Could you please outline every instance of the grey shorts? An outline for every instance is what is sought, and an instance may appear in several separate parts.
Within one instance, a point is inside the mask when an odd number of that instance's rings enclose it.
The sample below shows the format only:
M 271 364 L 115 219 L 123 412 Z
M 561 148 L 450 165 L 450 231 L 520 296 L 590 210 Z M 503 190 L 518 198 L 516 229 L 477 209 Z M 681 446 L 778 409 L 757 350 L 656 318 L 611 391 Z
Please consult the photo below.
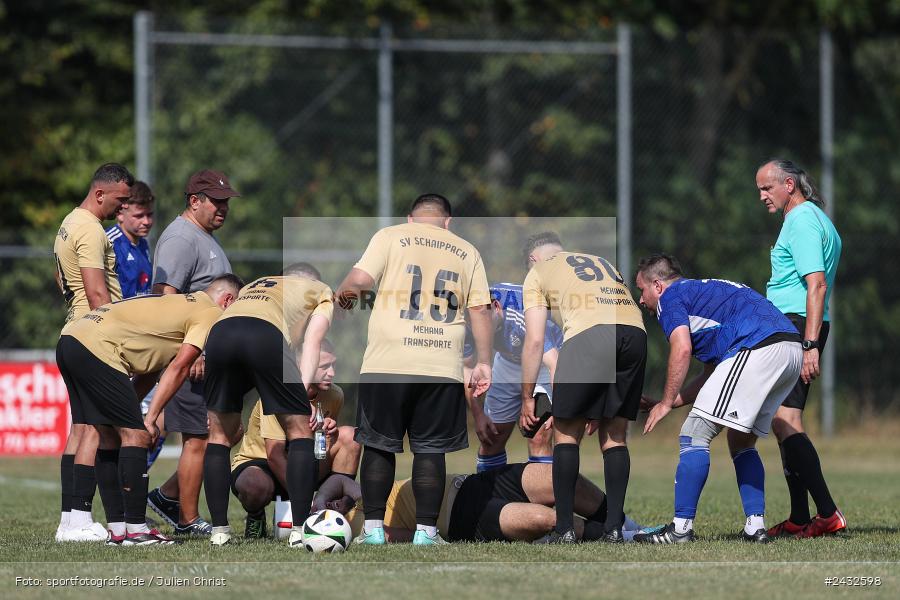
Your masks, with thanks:
M 176 432 L 197 435 L 208 435 L 208 423 L 207 406 L 202 394 L 203 388 L 203 383 L 192 383 L 189 379 L 185 381 L 164 409 L 165 427 L 168 432 Z

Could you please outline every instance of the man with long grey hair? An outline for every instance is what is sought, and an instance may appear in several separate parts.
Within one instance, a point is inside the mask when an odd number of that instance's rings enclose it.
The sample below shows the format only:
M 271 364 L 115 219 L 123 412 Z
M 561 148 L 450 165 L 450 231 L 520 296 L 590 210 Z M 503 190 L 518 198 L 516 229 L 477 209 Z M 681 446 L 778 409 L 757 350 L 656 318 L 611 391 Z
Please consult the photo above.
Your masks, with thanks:
M 767 285 L 767 298 L 791 320 L 803 339 L 803 363 L 799 380 L 776 413 L 772 426 L 778 440 L 791 500 L 791 512 L 789 518 L 769 530 L 769 536 L 817 537 L 846 529 L 846 520 L 836 506 L 824 478 L 818 455 L 803 426 L 802 415 L 811 382 L 820 374 L 819 358 L 828 335 L 830 318 L 828 308 L 842 246 L 841 239 L 834 225 L 822 209 L 824 205 L 810 176 L 792 161 L 775 158 L 762 165 L 756 173 L 756 184 L 762 201 L 770 213 L 780 212 L 784 220 L 779 236 L 771 251 L 772 276 Z M 817 509 L 817 515 L 811 520 L 806 492 L 811 495 Z

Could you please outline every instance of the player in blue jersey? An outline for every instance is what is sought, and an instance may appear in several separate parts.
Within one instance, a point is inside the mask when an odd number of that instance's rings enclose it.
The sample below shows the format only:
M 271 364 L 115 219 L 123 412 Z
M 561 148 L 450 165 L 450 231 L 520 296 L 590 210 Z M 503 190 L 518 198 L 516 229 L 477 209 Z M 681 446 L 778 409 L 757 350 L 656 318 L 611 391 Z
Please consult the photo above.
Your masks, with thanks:
M 709 447 L 711 441 L 723 428 L 728 428 L 727 438 L 746 519 L 742 536 L 743 540 L 764 543 L 770 541 L 764 523 L 764 468 L 755 447 L 757 438 L 767 436 L 774 414 L 793 387 L 799 375 L 803 360 L 799 334 L 789 320 L 767 299 L 742 284 L 716 279 L 685 279 L 679 264 L 672 256 L 655 254 L 639 261 L 636 283 L 641 292 L 641 304 L 655 313 L 670 343 L 667 375 L 662 399 L 650 411 L 644 430 L 645 435 L 675 407 L 693 403 L 693 407 L 680 432 L 680 458 L 675 477 L 675 512 L 673 522 L 663 527 L 634 536 L 637 542 L 660 544 L 684 543 L 694 539 L 693 521 L 710 466 Z M 702 373 L 684 386 L 692 354 L 705 365 Z
M 819 375 L 819 356 L 825 345 L 829 331 L 829 301 L 834 284 L 842 247 L 842 241 L 834 225 L 822 209 L 822 202 L 810 177 L 791 161 L 775 159 L 758 168 L 756 182 L 762 201 L 770 213 L 781 212 L 784 222 L 776 242 L 771 251 L 772 276 L 767 285 L 767 298 L 788 317 L 803 337 L 803 368 L 794 388 L 776 413 L 772 427 L 778 441 L 791 500 L 791 511 L 788 518 L 770 529 L 770 536 L 794 536 L 806 538 L 835 533 L 846 529 L 846 520 L 832 498 L 823 474 L 817 451 L 804 430 L 802 416 L 811 382 Z M 807 491 L 818 509 L 815 518 L 810 518 Z
M 492 385 L 487 393 L 482 406 L 478 399 L 470 398 L 470 406 L 476 423 L 476 433 L 481 443 L 476 460 L 476 471 L 480 472 L 501 467 L 507 464 L 506 444 L 519 419 L 521 408 L 521 355 L 525 334 L 525 324 L 523 310 L 522 286 L 510 283 L 501 283 L 491 286 L 494 359 Z M 535 389 L 535 397 L 544 396 L 547 410 L 551 396 L 552 377 L 563 338 L 562 332 L 556 324 L 548 319 L 546 329 L 542 360 L 542 366 Z M 552 463 L 552 422 L 548 419 L 535 430 L 522 433 L 533 434 L 528 440 L 529 462 Z M 474 359 L 474 347 L 467 341 L 464 353 L 466 360 Z
M 128 202 L 123 204 L 116 218 L 117 224 L 106 230 L 106 234 L 112 245 L 116 255 L 116 272 L 122 291 L 123 298 L 150 293 L 152 268 L 148 243 L 146 239 L 154 222 L 154 197 L 148 185 L 138 180 L 131 188 Z

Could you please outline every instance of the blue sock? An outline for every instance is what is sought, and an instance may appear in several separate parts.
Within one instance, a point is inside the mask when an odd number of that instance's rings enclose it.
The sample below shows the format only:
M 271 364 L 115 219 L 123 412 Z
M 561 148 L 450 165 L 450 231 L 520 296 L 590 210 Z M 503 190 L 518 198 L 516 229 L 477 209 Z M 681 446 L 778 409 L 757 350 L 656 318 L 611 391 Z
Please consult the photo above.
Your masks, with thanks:
M 480 473 L 486 471 L 502 467 L 507 464 L 507 454 L 505 450 L 500 453 L 493 455 L 483 455 L 479 453 L 477 454 L 476 463 L 476 472 Z
M 763 515 L 765 511 L 764 483 L 765 477 L 764 467 L 756 448 L 748 448 L 741 451 L 733 457 L 733 461 L 738 485 L 745 516 L 758 515 Z
M 691 446 L 691 436 L 680 436 L 680 459 L 676 471 L 674 491 L 675 503 L 675 517 L 690 519 L 695 518 L 700 496 L 708 476 L 710 465 L 709 447 Z
M 528 462 L 532 463 L 553 464 L 553 456 L 533 456 L 529 455 Z

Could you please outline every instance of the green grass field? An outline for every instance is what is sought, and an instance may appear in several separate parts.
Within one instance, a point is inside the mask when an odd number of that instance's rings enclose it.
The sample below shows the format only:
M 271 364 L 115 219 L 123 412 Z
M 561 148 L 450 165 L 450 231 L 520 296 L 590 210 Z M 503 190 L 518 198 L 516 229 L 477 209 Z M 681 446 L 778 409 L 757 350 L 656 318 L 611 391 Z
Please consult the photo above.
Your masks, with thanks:
M 832 491 L 849 522 L 851 533 L 845 537 L 799 541 L 782 541 L 766 546 L 747 545 L 736 538 L 744 519 L 724 438 L 713 443 L 711 472 L 695 526 L 702 540 L 688 546 L 662 547 L 582 545 L 575 547 L 534 547 L 524 544 L 463 544 L 421 550 L 408 545 L 376 548 L 353 548 L 342 555 L 317 557 L 273 541 L 246 543 L 212 549 L 206 541 L 189 541 L 177 547 L 123 548 L 53 543 L 58 514 L 58 461 L 51 459 L 0 459 L 0 593 L 4 597 L 89 596 L 97 593 L 97 587 L 73 585 L 51 588 L 49 578 L 100 577 L 144 578 L 142 595 L 159 596 L 179 586 L 179 598 L 231 593 L 276 596 L 379 599 L 384 598 L 567 598 L 590 597 L 619 598 L 663 597 L 668 598 L 900 598 L 900 429 L 895 423 L 849 433 L 817 443 Z M 632 475 L 625 507 L 641 523 L 660 524 L 671 517 L 673 472 L 677 459 L 677 418 L 647 439 L 636 435 L 631 440 Z M 772 525 L 787 515 L 788 501 L 774 439 L 759 444 L 767 470 L 767 522 Z M 592 437 L 582 448 L 582 471 L 603 487 L 600 454 Z M 825 577 L 880 577 L 881 586 L 825 586 Z M 473 471 L 474 449 L 448 456 L 448 472 Z M 157 485 L 174 469 L 174 460 L 158 463 L 151 472 L 152 485 Z M 240 533 L 244 521 L 239 505 L 231 499 L 231 522 Z M 409 475 L 409 454 L 398 462 L 398 478 Z M 43 585 L 26 587 L 16 577 L 38 578 Z M 525 450 L 516 444 L 510 460 L 523 459 Z M 95 497 L 95 516 L 103 519 L 99 496 Z M 226 587 L 216 587 L 214 578 L 224 578 Z M 181 586 L 171 578 L 186 580 Z M 112 593 L 124 594 L 119 586 Z

